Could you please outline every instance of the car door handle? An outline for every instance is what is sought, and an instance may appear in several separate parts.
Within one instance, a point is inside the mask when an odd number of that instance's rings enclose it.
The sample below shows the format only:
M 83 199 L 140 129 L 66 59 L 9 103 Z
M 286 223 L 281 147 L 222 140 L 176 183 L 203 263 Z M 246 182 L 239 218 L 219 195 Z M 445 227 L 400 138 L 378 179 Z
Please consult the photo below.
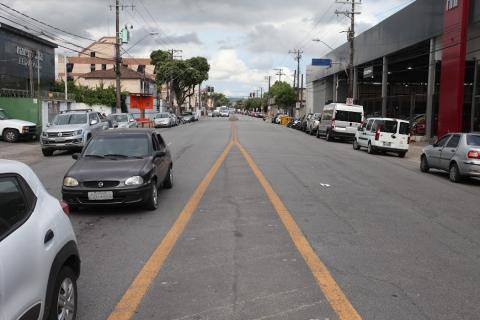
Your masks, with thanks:
M 54 237 L 54 232 L 52 230 L 48 230 L 46 234 L 45 233 L 44 244 L 46 244 L 51 241 Z

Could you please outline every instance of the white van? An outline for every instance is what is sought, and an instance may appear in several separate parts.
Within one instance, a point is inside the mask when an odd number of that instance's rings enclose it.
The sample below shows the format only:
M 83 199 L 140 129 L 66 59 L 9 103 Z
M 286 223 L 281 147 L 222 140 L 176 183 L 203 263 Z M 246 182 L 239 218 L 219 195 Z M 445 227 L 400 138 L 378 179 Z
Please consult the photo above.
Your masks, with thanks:
M 335 138 L 349 139 L 353 139 L 358 128 L 361 124 L 363 120 L 364 114 L 363 106 L 357 105 L 347 105 L 343 103 L 332 103 L 325 106 L 322 113 L 317 133 L 317 137 L 324 136 L 329 141 Z
M 397 153 L 402 158 L 405 156 L 409 149 L 410 137 L 410 125 L 408 121 L 390 118 L 369 118 L 358 128 L 353 145 L 354 150 L 358 150 L 362 147 L 367 148 L 368 153 L 372 154 L 376 151 L 391 152 Z

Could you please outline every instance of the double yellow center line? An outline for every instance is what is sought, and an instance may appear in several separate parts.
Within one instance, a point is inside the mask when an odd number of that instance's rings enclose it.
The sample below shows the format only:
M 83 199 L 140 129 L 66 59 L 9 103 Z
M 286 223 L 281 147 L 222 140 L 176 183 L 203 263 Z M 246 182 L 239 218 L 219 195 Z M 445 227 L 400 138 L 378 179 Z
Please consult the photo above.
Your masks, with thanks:
M 319 258 L 288 210 L 247 151 L 238 141 L 236 127 L 232 124 L 230 141 L 196 189 L 171 228 L 141 270 L 115 307 L 108 320 L 131 320 L 140 304 L 174 246 L 181 235 L 204 195 L 208 187 L 225 160 L 234 145 L 239 149 L 263 188 L 295 245 L 307 264 L 319 286 L 335 312 L 341 320 L 358 320 L 362 319 L 345 295 L 325 265 Z

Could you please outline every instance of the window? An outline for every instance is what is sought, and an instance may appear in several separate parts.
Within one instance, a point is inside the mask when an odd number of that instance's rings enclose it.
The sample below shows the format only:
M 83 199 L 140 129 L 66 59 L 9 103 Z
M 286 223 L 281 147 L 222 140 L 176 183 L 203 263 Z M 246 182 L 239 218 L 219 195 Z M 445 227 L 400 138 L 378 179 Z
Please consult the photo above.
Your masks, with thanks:
M 95 64 L 91 64 L 90 68 L 91 72 L 94 72 L 96 69 L 96 65 Z
M 447 135 L 443 137 L 436 143 L 436 147 L 443 147 L 451 136 L 449 135 Z
M 467 144 L 473 146 L 480 146 L 480 135 L 467 135 Z
M 457 148 L 460 141 L 461 136 L 459 135 L 453 135 L 451 139 L 448 142 L 446 146 L 448 148 Z
M 89 121 L 90 125 L 93 120 L 97 120 L 98 121 L 97 117 L 95 113 L 90 113 L 88 117 L 89 119 Z
M 102 157 L 112 155 L 135 158 L 137 157 L 142 158 L 148 155 L 150 151 L 149 145 L 148 136 L 144 134 L 133 134 L 127 136 L 121 135 L 117 136 L 115 135 L 111 135 L 100 137 L 96 137 L 94 136 L 86 148 L 83 154 L 84 157 L 94 156 L 98 156 Z
M 338 121 L 342 121 L 359 123 L 362 122 L 362 114 L 359 112 L 353 112 L 349 111 L 337 110 L 335 116 L 335 120 Z
M 53 124 L 57 125 L 78 124 L 84 124 L 87 122 L 87 118 L 86 114 L 82 114 L 75 113 L 71 114 L 60 114 L 55 117 L 53 121 Z
M 373 120 L 369 120 L 366 127 L 366 130 L 369 131 L 371 130 L 373 122 L 375 121 Z
M 22 184 L 25 184 L 22 179 L 13 175 L 4 175 L 0 177 L 0 206 L 2 209 L 0 212 L 0 241 L 6 237 L 12 232 L 23 224 L 28 218 L 34 207 L 35 201 L 36 199 L 32 191 L 26 186 L 22 187 Z
M 410 126 L 409 123 L 401 122 L 400 123 L 399 135 L 400 134 L 406 135 L 409 134 L 410 130 Z
M 161 150 L 165 149 L 166 147 L 165 143 L 163 139 L 160 134 L 157 134 L 157 137 L 160 147 Z
M 102 70 L 105 70 L 103 71 L 107 70 L 107 65 L 106 64 L 102 64 Z
M 93 50 L 91 53 L 90 51 L 90 56 L 94 58 L 95 56 L 96 58 L 96 54 Z

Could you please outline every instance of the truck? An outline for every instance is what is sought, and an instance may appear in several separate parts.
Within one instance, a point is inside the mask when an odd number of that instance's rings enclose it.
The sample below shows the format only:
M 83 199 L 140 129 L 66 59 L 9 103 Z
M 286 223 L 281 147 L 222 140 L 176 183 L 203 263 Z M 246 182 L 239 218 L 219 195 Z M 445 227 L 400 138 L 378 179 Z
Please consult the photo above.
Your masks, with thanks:
M 0 108 L 0 135 L 5 142 L 14 143 L 22 139 L 28 139 L 32 140 L 36 138 L 37 134 L 37 128 L 36 124 L 31 122 L 17 119 L 11 118 L 3 108 Z

